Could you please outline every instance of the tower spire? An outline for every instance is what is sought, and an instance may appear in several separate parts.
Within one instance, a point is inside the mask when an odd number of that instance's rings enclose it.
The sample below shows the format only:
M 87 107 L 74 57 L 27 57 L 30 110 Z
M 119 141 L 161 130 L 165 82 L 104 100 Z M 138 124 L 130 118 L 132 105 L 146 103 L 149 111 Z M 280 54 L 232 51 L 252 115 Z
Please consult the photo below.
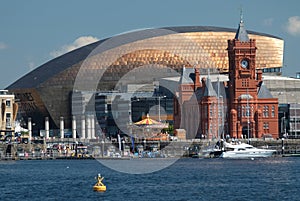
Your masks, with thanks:
M 236 33 L 235 38 L 236 39 L 242 42 L 248 42 L 249 40 L 249 39 L 246 29 L 244 25 L 243 16 L 243 12 L 241 7 L 240 14 L 240 21 L 238 29 Z

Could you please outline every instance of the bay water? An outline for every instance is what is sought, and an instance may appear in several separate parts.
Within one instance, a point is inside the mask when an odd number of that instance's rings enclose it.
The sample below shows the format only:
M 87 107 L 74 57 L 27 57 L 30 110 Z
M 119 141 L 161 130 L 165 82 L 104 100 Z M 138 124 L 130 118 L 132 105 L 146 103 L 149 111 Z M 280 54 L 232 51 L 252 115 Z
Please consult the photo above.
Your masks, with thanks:
M 104 165 L 100 162 L 96 160 L 31 160 L 9 161 L 0 161 L 0 200 L 16 200 L 31 201 L 58 200 L 62 201 L 67 200 L 80 200 L 87 201 L 92 200 L 115 201 L 144 201 L 153 200 L 157 201 L 164 200 L 177 201 L 214 200 L 300 200 L 300 158 L 271 157 L 273 158 L 249 160 L 202 159 L 190 158 L 179 159 L 174 163 L 158 171 L 142 174 L 131 174 L 118 171 Z M 104 183 L 107 187 L 107 192 L 94 192 L 92 188 L 96 182 L 95 177 L 99 172 L 104 178 Z M 115 160 L 118 165 L 122 167 L 122 160 Z M 167 159 L 159 159 L 162 161 Z M 146 162 L 141 160 L 142 163 Z

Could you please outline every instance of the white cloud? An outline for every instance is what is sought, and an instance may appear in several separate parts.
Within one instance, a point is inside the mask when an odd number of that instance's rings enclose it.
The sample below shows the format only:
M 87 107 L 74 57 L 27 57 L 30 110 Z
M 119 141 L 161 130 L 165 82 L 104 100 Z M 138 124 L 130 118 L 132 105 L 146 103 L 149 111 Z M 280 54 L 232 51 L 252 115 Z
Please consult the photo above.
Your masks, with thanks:
M 0 43 L 0 50 L 6 49 L 7 47 L 7 45 L 5 43 L 1 42 Z
M 61 55 L 71 51 L 78 48 L 94 42 L 98 41 L 99 39 L 95 37 L 91 36 L 82 36 L 78 38 L 73 42 L 73 43 L 62 46 L 59 50 L 57 50 L 50 52 L 50 55 L 53 57 L 57 57 Z
M 295 36 L 299 35 L 300 37 L 300 16 L 293 16 L 289 18 L 287 23 L 286 25 L 286 29 L 288 33 Z

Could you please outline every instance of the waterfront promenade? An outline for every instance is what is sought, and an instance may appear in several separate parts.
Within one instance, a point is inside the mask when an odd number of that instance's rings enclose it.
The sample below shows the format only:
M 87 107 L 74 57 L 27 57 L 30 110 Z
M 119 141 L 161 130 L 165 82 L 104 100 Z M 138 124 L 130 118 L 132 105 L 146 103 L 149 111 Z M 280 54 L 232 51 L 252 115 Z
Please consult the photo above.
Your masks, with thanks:
M 0 160 L 23 160 L 46 159 L 82 159 L 105 158 L 122 158 L 139 157 L 146 152 L 154 152 L 158 154 L 157 157 L 188 157 L 199 152 L 215 145 L 217 141 L 209 140 L 201 140 L 197 139 L 191 140 L 167 141 L 143 141 L 134 143 L 134 149 L 132 149 L 133 144 L 130 142 L 122 142 L 120 151 L 119 148 L 120 144 L 117 142 L 95 140 L 91 141 L 78 142 L 68 139 L 45 141 L 39 143 L 19 144 L 14 143 L 12 144 L 0 143 Z M 300 156 L 300 139 L 251 139 L 250 144 L 256 147 L 263 147 L 269 149 L 276 149 L 276 156 Z M 241 140 L 241 142 L 247 142 L 247 140 Z

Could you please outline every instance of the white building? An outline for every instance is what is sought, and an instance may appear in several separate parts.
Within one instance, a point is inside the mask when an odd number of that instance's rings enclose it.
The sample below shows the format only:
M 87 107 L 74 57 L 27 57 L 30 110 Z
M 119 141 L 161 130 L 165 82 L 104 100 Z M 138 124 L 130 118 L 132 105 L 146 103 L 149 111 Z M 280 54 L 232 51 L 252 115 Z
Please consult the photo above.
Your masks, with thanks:
M 10 134 L 14 133 L 15 125 L 15 121 L 18 109 L 17 103 L 15 103 L 15 99 L 14 95 L 8 92 L 8 90 L 0 90 L 0 99 L 1 103 L 0 112 L 0 127 L 1 137 L 6 137 L 4 136 Z

